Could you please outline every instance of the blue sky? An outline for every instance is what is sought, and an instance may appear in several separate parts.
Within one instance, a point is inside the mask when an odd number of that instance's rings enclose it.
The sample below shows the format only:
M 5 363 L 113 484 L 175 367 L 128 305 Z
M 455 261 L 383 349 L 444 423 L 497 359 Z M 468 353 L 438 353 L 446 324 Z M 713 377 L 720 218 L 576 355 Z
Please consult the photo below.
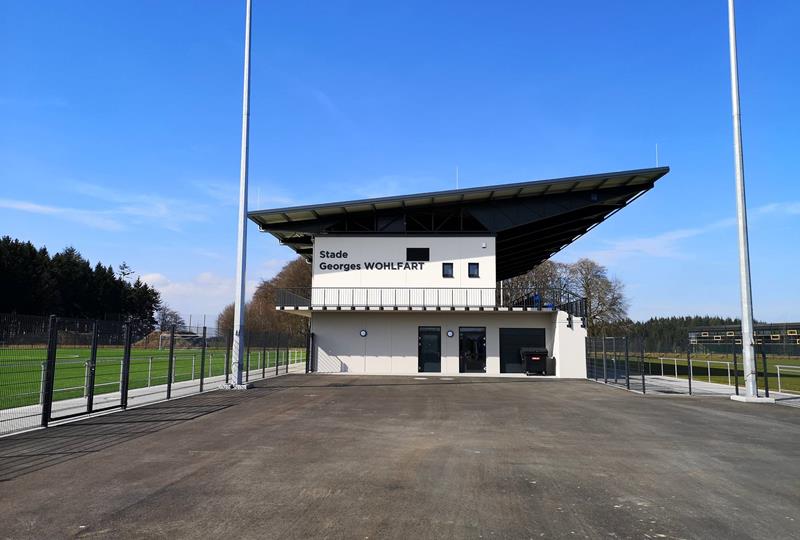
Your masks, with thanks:
M 254 0 L 251 123 L 251 209 L 452 188 L 458 166 L 462 187 L 654 166 L 657 143 L 660 163 L 673 169 L 651 192 L 556 256 L 559 261 L 593 256 L 626 283 L 633 318 L 677 314 L 738 314 L 734 183 L 731 134 L 726 2 L 519 1 L 467 2 L 281 2 Z M 181 313 L 213 317 L 233 296 L 240 124 L 244 1 L 7 2 L 0 7 L 0 232 L 58 250 L 72 244 L 91 260 L 117 265 L 124 260 L 162 292 L 166 300 Z M 772 321 L 800 319 L 796 290 L 800 205 L 795 168 L 800 146 L 800 113 L 796 106 L 800 77 L 800 46 L 795 36 L 800 7 L 798 2 L 737 0 L 745 157 L 756 317 Z M 294 253 L 250 227 L 248 275 L 251 285 L 274 274 Z

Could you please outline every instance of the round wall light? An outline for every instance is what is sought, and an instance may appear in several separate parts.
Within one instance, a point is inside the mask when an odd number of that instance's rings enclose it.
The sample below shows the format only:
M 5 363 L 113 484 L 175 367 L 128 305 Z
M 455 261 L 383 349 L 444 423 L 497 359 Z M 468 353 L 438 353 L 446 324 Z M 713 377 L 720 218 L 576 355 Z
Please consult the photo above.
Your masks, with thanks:
M 362 337 L 366 337 L 367 335 L 367 331 L 364 329 L 363 328 L 360 332 L 360 336 Z
M 453 330 L 448 330 L 447 332 L 447 336 L 450 338 L 451 338 L 455 335 L 454 334 Z

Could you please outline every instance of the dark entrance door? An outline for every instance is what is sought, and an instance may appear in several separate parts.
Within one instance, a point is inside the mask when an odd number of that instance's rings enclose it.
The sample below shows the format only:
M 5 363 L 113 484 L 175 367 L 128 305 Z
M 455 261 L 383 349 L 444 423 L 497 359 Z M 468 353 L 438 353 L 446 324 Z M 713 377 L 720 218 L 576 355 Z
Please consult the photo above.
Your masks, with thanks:
M 501 373 L 524 373 L 526 370 L 525 366 L 521 359 L 520 352 L 521 348 L 545 348 L 545 328 L 500 328 L 499 333 L 500 369 Z
M 418 342 L 418 372 L 441 372 L 441 327 L 433 327 L 423 326 L 418 329 L 419 333 Z
M 486 369 L 486 331 L 485 327 L 461 327 L 459 330 L 459 347 L 460 373 L 485 373 Z

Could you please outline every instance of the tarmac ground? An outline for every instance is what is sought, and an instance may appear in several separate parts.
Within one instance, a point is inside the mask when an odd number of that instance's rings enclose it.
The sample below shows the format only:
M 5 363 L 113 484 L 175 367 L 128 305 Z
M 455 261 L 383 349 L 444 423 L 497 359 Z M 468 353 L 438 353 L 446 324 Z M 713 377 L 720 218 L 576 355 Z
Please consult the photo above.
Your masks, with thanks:
M 248 391 L 217 391 L 82 420 L 0 439 L 0 538 L 108 537 L 113 538 L 311 538 L 736 538 L 788 539 L 800 537 L 800 416 L 796 408 L 736 403 L 726 397 L 646 396 L 587 381 L 473 378 L 300 375 L 264 380 Z

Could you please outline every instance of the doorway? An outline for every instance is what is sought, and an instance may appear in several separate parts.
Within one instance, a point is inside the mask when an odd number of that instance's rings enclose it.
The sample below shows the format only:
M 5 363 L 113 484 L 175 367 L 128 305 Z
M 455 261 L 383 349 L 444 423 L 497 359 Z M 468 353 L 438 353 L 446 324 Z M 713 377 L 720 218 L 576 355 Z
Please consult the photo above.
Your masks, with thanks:
M 526 367 L 520 354 L 521 348 L 544 348 L 546 344 L 544 328 L 499 328 L 499 345 L 500 373 L 526 373 Z
M 485 327 L 461 327 L 459 330 L 459 369 L 461 373 L 486 373 L 486 331 Z
M 435 326 L 423 326 L 418 328 L 418 372 L 441 372 L 441 327 Z

